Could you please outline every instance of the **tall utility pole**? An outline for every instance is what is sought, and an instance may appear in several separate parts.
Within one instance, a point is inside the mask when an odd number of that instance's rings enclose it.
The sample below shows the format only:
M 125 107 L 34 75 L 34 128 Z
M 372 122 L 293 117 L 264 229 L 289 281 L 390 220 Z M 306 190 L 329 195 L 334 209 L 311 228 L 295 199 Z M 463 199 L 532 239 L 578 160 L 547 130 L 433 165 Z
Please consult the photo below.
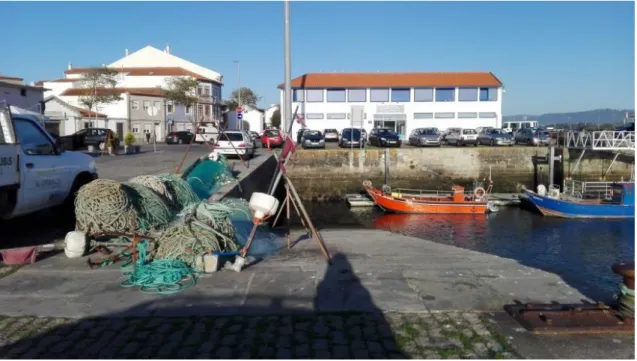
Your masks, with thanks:
M 292 115 L 291 90 L 291 68 L 290 45 L 290 17 L 289 0 L 285 0 L 284 3 L 284 75 L 285 79 L 284 94 L 284 120 L 283 124 L 286 131 L 289 127 L 288 121 L 293 122 Z
M 237 67 L 238 88 L 238 106 L 240 107 L 242 106 L 241 95 L 241 90 L 240 71 L 240 62 L 239 60 L 235 60 L 232 62 L 236 63 Z M 240 125 L 239 129 L 242 130 L 243 130 L 243 121 L 241 120 L 239 120 Z M 235 116 L 236 114 L 236 109 L 235 111 Z

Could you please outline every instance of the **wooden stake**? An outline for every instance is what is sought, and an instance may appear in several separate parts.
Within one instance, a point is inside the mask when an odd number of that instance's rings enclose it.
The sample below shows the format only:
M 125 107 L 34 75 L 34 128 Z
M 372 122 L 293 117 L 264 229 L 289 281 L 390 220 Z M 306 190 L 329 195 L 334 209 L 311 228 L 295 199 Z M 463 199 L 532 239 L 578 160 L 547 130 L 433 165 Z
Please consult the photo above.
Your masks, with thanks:
M 289 185 L 285 184 L 286 196 L 285 200 L 286 214 L 287 235 L 287 240 L 288 250 L 292 249 L 291 248 L 290 239 L 291 226 L 290 225 L 290 206 L 289 191 L 288 186 Z

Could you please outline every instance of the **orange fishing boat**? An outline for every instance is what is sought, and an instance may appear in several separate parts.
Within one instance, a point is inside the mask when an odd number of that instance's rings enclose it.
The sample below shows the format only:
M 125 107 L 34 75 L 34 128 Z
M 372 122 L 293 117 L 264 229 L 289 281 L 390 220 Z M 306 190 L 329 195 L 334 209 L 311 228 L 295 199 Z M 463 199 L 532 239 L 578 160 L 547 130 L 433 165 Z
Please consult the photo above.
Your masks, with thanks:
M 428 213 L 447 214 L 484 214 L 490 211 L 495 211 L 496 207 L 490 204 L 488 200 L 488 191 L 481 187 L 477 187 L 471 195 L 465 194 L 464 187 L 456 185 L 452 187 L 451 195 L 445 194 L 435 191 L 426 192 L 424 191 L 418 191 L 418 193 L 404 193 L 399 190 L 393 193 L 388 186 L 383 186 L 380 190 L 373 187 L 371 181 L 364 181 L 363 186 L 365 190 L 376 204 L 385 211 L 397 213 L 417 213 L 424 214 Z

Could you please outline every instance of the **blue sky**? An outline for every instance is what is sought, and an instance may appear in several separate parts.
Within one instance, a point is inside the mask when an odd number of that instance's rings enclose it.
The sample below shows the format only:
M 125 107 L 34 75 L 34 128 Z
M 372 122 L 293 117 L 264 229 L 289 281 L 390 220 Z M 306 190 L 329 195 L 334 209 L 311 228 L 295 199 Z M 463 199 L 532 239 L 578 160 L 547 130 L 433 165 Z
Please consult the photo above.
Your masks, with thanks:
M 530 114 L 587 110 L 598 108 L 634 108 L 634 44 L 634 2 L 292 2 L 291 7 L 292 54 L 292 76 L 321 71 L 371 72 L 448 71 L 491 71 L 503 81 L 507 91 L 503 99 L 503 114 Z M 283 6 L 281 2 L 88 2 L 46 3 L 24 2 L 2 2 L 3 13 L 18 15 L 3 18 L 4 37 L 1 48 L 11 51 L 9 56 L 0 56 L 0 73 L 23 77 L 28 81 L 61 77 L 69 61 L 76 66 L 89 66 L 112 62 L 124 56 L 126 47 L 132 52 L 149 44 L 162 48 L 169 43 L 173 54 L 224 74 L 224 97 L 237 87 L 235 58 L 241 60 L 241 82 L 263 97 L 261 105 L 277 103 L 280 96 L 275 86 L 283 81 Z

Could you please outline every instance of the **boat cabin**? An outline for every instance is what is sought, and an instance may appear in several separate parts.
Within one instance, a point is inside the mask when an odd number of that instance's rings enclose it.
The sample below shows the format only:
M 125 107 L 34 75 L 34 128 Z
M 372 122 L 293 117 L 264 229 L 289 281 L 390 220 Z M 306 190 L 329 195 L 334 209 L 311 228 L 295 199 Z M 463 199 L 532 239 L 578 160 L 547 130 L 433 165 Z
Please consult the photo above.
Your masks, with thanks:
M 625 205 L 634 205 L 634 183 L 614 183 L 611 187 L 611 202 L 620 204 Z

